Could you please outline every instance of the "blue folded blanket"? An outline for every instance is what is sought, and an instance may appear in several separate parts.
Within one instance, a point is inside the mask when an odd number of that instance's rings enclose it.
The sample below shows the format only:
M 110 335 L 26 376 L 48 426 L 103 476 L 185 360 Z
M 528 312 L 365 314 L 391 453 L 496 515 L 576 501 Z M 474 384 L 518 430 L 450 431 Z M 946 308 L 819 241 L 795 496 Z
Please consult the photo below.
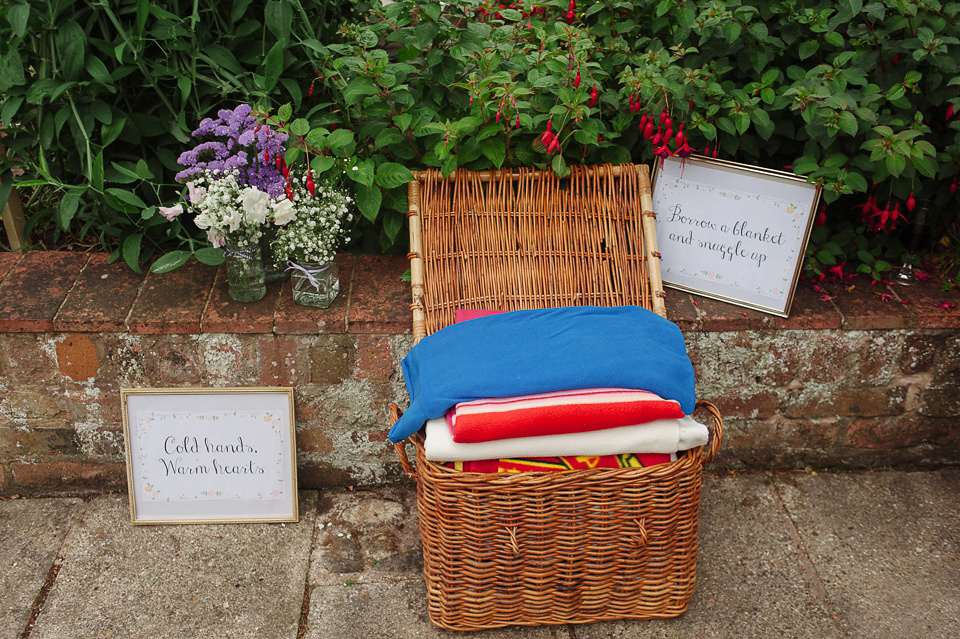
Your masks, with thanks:
M 479 318 L 449 326 L 421 340 L 406 356 L 401 365 L 412 404 L 390 430 L 389 439 L 397 443 L 420 429 L 428 419 L 439 417 L 457 403 L 479 399 L 588 388 L 611 387 L 646 390 L 680 403 L 685 414 L 694 412 L 694 374 L 679 327 L 667 320 L 641 307 L 575 307 L 519 311 Z

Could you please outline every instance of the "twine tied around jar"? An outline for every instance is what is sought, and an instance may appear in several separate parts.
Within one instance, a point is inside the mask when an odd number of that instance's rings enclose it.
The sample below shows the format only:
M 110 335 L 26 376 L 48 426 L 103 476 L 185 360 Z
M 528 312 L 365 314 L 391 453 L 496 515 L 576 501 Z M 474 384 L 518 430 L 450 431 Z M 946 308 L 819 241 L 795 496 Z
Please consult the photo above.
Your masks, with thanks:
M 299 264 L 295 263 L 291 261 L 287 261 L 288 266 L 286 270 L 293 270 L 301 272 L 313 288 L 319 290 L 321 285 L 314 275 L 319 275 L 330 268 L 331 263 L 328 263 L 318 269 L 308 269 Z
M 248 260 L 255 258 L 260 247 L 250 248 L 233 248 L 224 247 L 223 252 L 225 258 L 239 258 Z

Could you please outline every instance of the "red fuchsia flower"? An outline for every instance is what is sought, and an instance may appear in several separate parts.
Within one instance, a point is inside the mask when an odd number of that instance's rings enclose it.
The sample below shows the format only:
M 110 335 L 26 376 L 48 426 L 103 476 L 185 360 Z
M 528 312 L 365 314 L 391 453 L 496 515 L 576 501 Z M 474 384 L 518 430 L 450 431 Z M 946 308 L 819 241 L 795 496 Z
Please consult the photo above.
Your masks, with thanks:
M 692 153 L 693 149 L 689 145 L 685 139 L 680 147 L 678 147 L 675 152 L 680 157 L 685 159 L 689 157 Z
M 955 195 L 957 188 L 957 181 L 956 179 L 950 184 L 949 189 L 949 191 L 951 195 Z
M 276 160 L 276 165 L 277 169 L 282 171 L 282 170 L 285 165 L 285 161 L 282 155 L 278 154 L 277 153 Z
M 922 282 L 927 281 L 931 279 L 931 275 L 927 272 L 916 270 L 914 273 L 918 280 Z
M 598 90 L 596 85 L 593 85 L 590 95 L 590 99 L 588 103 L 588 107 L 592 108 L 596 105 L 599 95 Z
M 579 70 L 578 70 L 575 77 L 574 82 L 573 84 L 574 88 L 578 88 L 580 86 L 581 82 L 581 74 Z
M 643 129 L 643 135 L 644 139 L 651 139 L 654 135 L 654 124 L 652 119 L 648 119 Z
M 892 301 L 894 297 L 890 294 L 888 293 L 884 293 L 880 295 L 880 297 L 881 301 L 886 302 Z
M 942 301 L 937 304 L 938 307 L 943 309 L 946 310 L 950 310 L 956 307 L 956 304 L 951 303 L 946 301 Z
M 308 170 L 306 183 L 307 189 L 310 194 L 315 197 L 316 196 L 315 187 L 314 181 L 312 177 L 312 173 Z
M 952 103 L 950 105 L 949 103 L 946 112 L 946 120 L 949 120 L 948 121 L 952 119 L 954 114 L 954 107 Z
M 270 161 L 270 157 L 269 150 L 265 150 L 264 153 L 264 163 L 269 163 Z
M 916 204 L 913 191 L 911 191 L 907 200 L 906 201 L 906 206 L 909 212 L 913 212 Z
M 672 154 L 665 142 L 661 146 L 654 148 L 654 155 L 659 157 L 664 160 Z
M 841 264 L 828 267 L 828 271 L 831 275 L 835 276 L 839 279 L 843 279 L 844 275 L 843 269 L 846 263 L 841 263 Z
M 290 201 L 294 201 L 294 193 L 292 189 L 292 187 L 289 182 L 286 185 L 285 189 L 285 193 L 287 197 Z
M 826 223 L 826 219 L 825 206 L 821 205 L 816 216 L 815 221 L 815 226 L 822 226 Z

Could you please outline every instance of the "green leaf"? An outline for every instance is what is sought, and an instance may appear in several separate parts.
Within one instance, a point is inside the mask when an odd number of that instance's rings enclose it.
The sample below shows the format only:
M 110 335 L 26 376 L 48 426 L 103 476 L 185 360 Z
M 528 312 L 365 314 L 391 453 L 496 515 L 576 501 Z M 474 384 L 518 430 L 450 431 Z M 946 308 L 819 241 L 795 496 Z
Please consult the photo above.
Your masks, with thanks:
M 265 7 L 264 19 L 266 27 L 278 40 L 285 48 L 288 44 L 292 28 L 293 12 L 293 3 L 289 0 L 270 0 Z
M 570 172 L 570 171 L 562 154 L 558 153 L 553 159 L 552 163 L 552 167 L 555 173 L 560 177 L 566 177 Z
M 358 184 L 356 188 L 356 196 L 358 208 L 363 216 L 371 222 L 375 222 L 379 214 L 382 202 L 382 194 L 379 187 L 375 185 L 369 186 L 360 185 Z
M 393 121 L 401 131 L 406 131 L 410 126 L 412 122 L 412 116 L 408 113 L 403 113 L 393 117 Z
M 335 131 L 331 132 L 327 139 L 328 146 L 331 150 L 342 149 L 352 144 L 354 140 L 354 136 L 353 132 L 345 129 L 338 129 Z
M 367 186 L 371 186 L 374 181 L 374 164 L 372 160 L 368 159 L 361 162 L 347 170 L 347 175 L 354 181 Z
M 146 208 L 147 205 L 135 194 L 131 191 L 125 189 L 115 188 L 109 188 L 106 192 L 112 195 L 121 201 L 125 203 L 140 209 Z
M 102 192 L 104 188 L 104 163 L 103 152 L 101 149 L 95 157 L 92 164 L 92 171 L 91 182 L 94 189 L 98 192 Z
M 441 165 L 441 175 L 445 178 L 450 176 L 456 169 L 458 165 L 458 160 L 456 155 L 452 154 L 445 159 Z
M 376 180 L 377 184 L 384 188 L 389 189 L 397 187 L 408 183 L 414 180 L 412 172 L 406 167 L 400 164 L 391 162 L 386 162 L 377 167 L 376 176 Z
M 840 33 L 836 32 L 829 32 L 825 34 L 824 39 L 826 42 L 836 47 L 842 47 L 844 44 L 844 38 Z
M 222 248 L 207 247 L 194 251 L 193 255 L 201 263 L 212 266 L 217 266 L 225 261 L 224 253 Z
M 84 191 L 79 188 L 73 188 L 68 190 L 61 200 L 56 215 L 57 222 L 61 229 L 66 230 L 70 227 L 70 223 L 78 210 L 80 198 Z
M 334 159 L 329 156 L 315 156 L 311 162 L 311 167 L 318 175 L 324 173 L 334 166 Z
M 896 177 L 900 176 L 906 165 L 906 159 L 901 155 L 896 153 L 887 156 L 885 160 L 885 165 L 887 170 L 891 176 Z
M 387 211 L 384 217 L 383 226 L 384 231 L 391 242 L 395 242 L 403 225 L 404 216 L 401 214 L 394 211 Z
M 440 17 L 441 13 L 441 8 L 440 3 L 431 3 L 433 2 L 424 4 L 422 7 L 425 13 L 434 21 L 438 21 Z
M 0 109 L 0 122 L 5 124 L 12 123 L 14 118 L 20 107 L 24 101 L 24 96 L 14 96 L 8 98 L 4 103 L 2 109 Z
M 290 132 L 296 136 L 306 136 L 310 131 L 310 124 L 305 118 L 298 118 L 291 123 L 289 127 Z
M 103 147 L 109 146 L 112 142 L 116 140 L 122 132 L 126 123 L 126 117 L 117 117 L 108 125 L 103 125 L 101 129 L 101 143 Z
M 850 111 L 845 111 L 840 114 L 839 121 L 839 128 L 845 133 L 854 137 L 857 134 L 858 124 L 855 116 Z
M 265 57 L 263 62 L 264 76 L 264 89 L 269 92 L 276 86 L 283 69 L 283 58 L 284 48 L 281 42 L 277 42 L 270 50 Z
M 343 91 L 343 97 L 347 105 L 353 105 L 362 101 L 365 96 L 379 94 L 379 89 L 370 79 L 363 77 L 357 77 L 350 81 L 350 82 Z
M 26 32 L 27 24 L 29 19 L 30 9 L 30 5 L 26 3 L 20 3 L 9 7 L 7 10 L 7 18 L 14 33 L 18 37 L 23 37 Z
M 122 251 L 123 257 L 128 266 L 136 273 L 142 273 L 139 262 L 143 233 L 138 232 L 130 235 L 125 238 L 122 245 Z
M 398 131 L 392 128 L 383 128 L 376 136 L 375 141 L 375 145 L 378 149 L 382 149 L 391 145 L 402 142 L 404 140 L 404 136 Z
M 493 138 L 489 138 L 483 141 L 481 147 L 483 154 L 497 169 L 501 168 L 506 157 L 506 150 L 505 141 L 498 136 Z
M 139 159 L 136 166 L 136 173 L 138 177 L 142 180 L 151 180 L 154 176 L 150 170 L 145 160 Z
M 817 162 L 814 158 L 807 156 L 803 156 L 795 160 L 792 167 L 795 174 L 802 175 L 809 174 L 815 171 L 819 168 Z
M 816 255 L 816 258 L 820 263 L 830 265 L 836 265 L 837 262 L 835 256 L 828 251 L 822 250 Z
M 160 274 L 169 272 L 181 266 L 192 256 L 190 251 L 179 250 L 169 252 L 162 256 L 154 262 L 150 270 L 154 273 Z
M 56 39 L 59 57 L 62 65 L 62 77 L 67 80 L 77 80 L 84 64 L 87 41 L 82 27 L 76 21 L 70 20 L 58 26 Z
M 286 103 L 278 108 L 277 116 L 281 121 L 286 122 L 289 120 L 292 114 L 292 107 L 290 103 Z
M 816 41 L 807 41 L 800 45 L 798 52 L 798 56 L 800 60 L 804 60 L 815 54 L 819 48 L 819 43 Z

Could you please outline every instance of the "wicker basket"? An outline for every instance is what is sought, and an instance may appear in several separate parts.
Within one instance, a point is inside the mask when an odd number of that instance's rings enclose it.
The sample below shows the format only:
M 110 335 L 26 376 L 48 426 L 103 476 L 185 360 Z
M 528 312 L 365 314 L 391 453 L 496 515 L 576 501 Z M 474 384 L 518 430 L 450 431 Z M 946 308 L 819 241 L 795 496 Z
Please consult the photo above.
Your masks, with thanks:
M 404 469 L 416 482 L 430 620 L 449 630 L 475 630 L 505 626 L 583 623 L 603 620 L 675 617 L 685 611 L 694 588 L 702 466 L 713 457 L 722 439 L 723 422 L 715 406 L 703 401 L 697 405 L 713 417 L 714 429 L 709 446 L 685 452 L 676 462 L 647 468 L 580 470 L 502 475 L 458 472 L 429 461 L 424 457 L 422 432 L 409 439 L 415 450 L 415 467 L 402 443 L 395 446 Z M 569 178 L 532 170 L 489 172 L 458 171 L 445 180 L 435 171 L 419 173 L 409 187 L 414 333 L 415 341 L 453 322 L 456 308 L 512 310 L 577 305 L 639 305 L 665 316 L 647 166 L 574 168 Z M 395 422 L 400 413 L 393 404 L 390 418 Z

